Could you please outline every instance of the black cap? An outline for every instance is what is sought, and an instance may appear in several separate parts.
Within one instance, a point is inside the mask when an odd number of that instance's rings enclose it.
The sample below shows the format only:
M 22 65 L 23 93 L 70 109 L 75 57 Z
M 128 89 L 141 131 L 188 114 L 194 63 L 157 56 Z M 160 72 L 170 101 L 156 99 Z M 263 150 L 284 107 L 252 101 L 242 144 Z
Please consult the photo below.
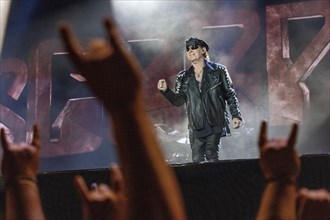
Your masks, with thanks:
M 209 48 L 208 44 L 204 41 L 200 39 L 191 37 L 191 39 L 190 37 L 187 41 L 186 39 L 186 47 L 191 46 L 197 45 L 203 47 L 205 47 L 208 52 Z

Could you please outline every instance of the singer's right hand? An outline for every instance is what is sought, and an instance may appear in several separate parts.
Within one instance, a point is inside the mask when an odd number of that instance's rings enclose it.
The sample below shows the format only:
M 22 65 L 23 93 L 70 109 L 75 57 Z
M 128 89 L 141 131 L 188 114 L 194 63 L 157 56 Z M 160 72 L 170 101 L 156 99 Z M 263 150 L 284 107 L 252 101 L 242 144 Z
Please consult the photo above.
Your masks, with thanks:
M 167 88 L 167 84 L 165 80 L 164 79 L 160 79 L 158 82 L 157 87 L 159 90 L 165 91 Z

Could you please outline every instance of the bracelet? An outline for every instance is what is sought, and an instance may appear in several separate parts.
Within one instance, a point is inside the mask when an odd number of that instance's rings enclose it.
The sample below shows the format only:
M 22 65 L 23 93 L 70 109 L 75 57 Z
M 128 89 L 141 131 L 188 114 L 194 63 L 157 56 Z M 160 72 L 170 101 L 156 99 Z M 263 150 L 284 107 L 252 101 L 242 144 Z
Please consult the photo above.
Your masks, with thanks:
M 32 186 L 37 186 L 37 178 L 33 176 L 18 176 L 16 177 L 15 177 L 6 181 L 4 185 L 5 185 L 5 189 L 6 188 L 15 184 L 24 184 Z
M 296 184 L 296 182 L 295 178 L 291 178 L 286 176 L 276 176 L 278 177 L 273 177 L 266 179 L 266 183 L 272 182 L 276 182 L 284 184 Z

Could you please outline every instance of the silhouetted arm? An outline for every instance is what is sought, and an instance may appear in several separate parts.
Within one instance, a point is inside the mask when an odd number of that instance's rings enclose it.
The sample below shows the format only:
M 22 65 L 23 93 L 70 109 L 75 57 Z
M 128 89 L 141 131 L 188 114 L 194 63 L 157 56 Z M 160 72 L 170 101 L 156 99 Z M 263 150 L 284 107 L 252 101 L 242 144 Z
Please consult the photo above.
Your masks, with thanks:
M 39 166 L 40 142 L 39 130 L 37 126 L 34 126 L 33 139 L 31 145 L 24 143 L 14 143 L 12 144 L 8 143 L 4 129 L 1 129 L 1 141 L 3 150 L 2 171 L 5 184 L 6 208 L 6 218 L 11 220 L 20 219 L 32 220 L 36 219 L 41 220 L 45 219 L 42 209 L 41 201 L 39 195 L 39 190 L 37 184 L 37 171 Z
M 296 152 L 295 147 L 296 136 L 297 136 L 298 125 L 294 124 L 290 135 L 288 139 L 282 138 L 267 140 L 267 126 L 266 122 L 262 122 L 260 132 L 259 140 L 260 160 L 260 164 L 266 183 L 259 209 L 257 216 L 257 220 L 274 219 L 282 220 L 292 219 L 296 219 L 296 193 L 297 189 L 296 184 L 296 179 L 300 171 L 300 160 Z
M 148 117 L 145 112 L 145 105 L 143 97 L 141 71 L 139 66 L 133 56 L 129 55 L 122 42 L 115 26 L 111 20 L 107 19 L 104 23 L 108 32 L 111 44 L 99 39 L 95 39 L 91 42 L 86 55 L 84 57 L 80 52 L 82 51 L 70 31 L 69 27 L 64 23 L 60 26 L 60 30 L 64 44 L 68 51 L 73 62 L 76 67 L 86 79 L 92 90 L 102 101 L 110 114 L 113 132 L 117 142 L 117 150 L 127 188 L 128 204 L 129 214 L 128 219 L 177 219 L 182 220 L 186 218 L 184 208 L 183 201 L 179 187 L 173 171 L 166 163 Z

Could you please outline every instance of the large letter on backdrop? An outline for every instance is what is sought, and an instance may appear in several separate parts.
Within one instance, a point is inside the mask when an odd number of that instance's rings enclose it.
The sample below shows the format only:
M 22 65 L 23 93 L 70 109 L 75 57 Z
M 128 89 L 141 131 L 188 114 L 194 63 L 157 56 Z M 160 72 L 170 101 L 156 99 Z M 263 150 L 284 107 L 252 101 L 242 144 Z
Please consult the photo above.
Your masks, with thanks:
M 12 74 L 14 75 L 14 79 L 12 83 L 6 92 L 8 96 L 17 101 L 26 85 L 27 81 L 27 67 L 24 61 L 17 59 L 7 59 L 5 60 L 0 60 L 0 74 L 6 75 L 7 74 L 8 76 Z M 25 127 L 26 123 L 24 118 L 19 115 L 12 109 L 0 103 L 0 124 L 4 124 L 4 127 L 8 128 L 10 133 L 11 133 L 14 141 L 16 142 L 25 141 Z
M 41 125 L 42 131 L 42 157 L 49 157 L 95 151 L 99 147 L 102 141 L 102 136 L 98 134 L 95 130 L 101 131 L 93 128 L 102 126 L 102 111 L 96 98 L 80 98 L 68 100 L 66 104 L 52 125 L 50 118 L 51 110 L 54 100 L 51 100 L 52 76 L 52 54 L 64 52 L 58 40 L 46 40 L 40 43 L 30 58 L 29 63 L 29 86 L 27 127 L 30 129 L 33 123 L 37 123 Z M 54 129 L 59 131 L 59 137 L 53 139 L 50 134 Z M 31 130 L 29 130 L 27 135 L 31 137 Z M 93 124 L 88 122 L 93 121 Z M 65 89 L 70 90 L 70 88 Z
M 269 103 L 270 123 L 274 125 L 284 125 L 302 121 L 305 107 L 309 105 L 309 91 L 304 82 L 307 78 L 330 49 L 329 18 L 330 18 L 329 5 L 329 1 L 312 1 L 307 2 L 270 6 L 266 7 L 267 19 L 267 64 L 269 87 Z M 309 18 L 324 17 L 325 22 L 322 28 L 293 63 L 290 57 L 289 50 L 288 21 L 295 19 L 311 19 Z

